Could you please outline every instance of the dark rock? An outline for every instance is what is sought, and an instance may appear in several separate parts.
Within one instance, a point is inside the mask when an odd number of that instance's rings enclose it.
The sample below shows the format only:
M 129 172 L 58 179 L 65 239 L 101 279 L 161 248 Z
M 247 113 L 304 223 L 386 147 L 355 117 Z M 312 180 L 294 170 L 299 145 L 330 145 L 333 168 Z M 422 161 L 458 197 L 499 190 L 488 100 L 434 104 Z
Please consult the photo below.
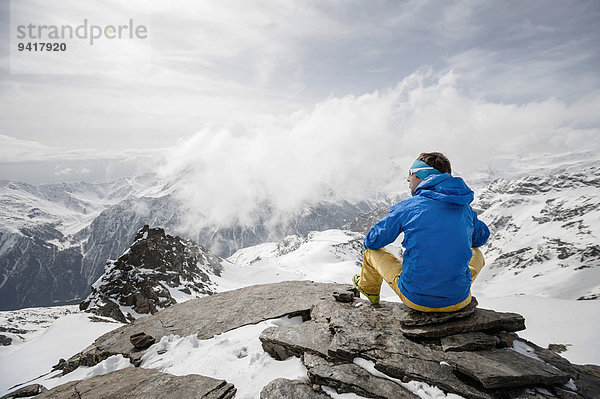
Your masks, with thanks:
M 300 357 L 304 352 L 311 352 L 320 354 L 327 356 L 329 346 L 333 336 L 327 324 L 319 323 L 309 321 L 298 325 L 283 327 L 272 327 L 264 330 L 259 338 L 262 343 L 263 349 L 273 357 L 278 360 L 284 360 L 291 356 L 296 356 Z
M 18 398 L 35 396 L 41 393 L 48 391 L 44 386 L 37 384 L 33 384 L 23 387 L 4 396 L 1 399 Z
M 290 380 L 282 378 L 279 378 L 272 381 L 263 388 L 260 394 L 260 399 L 280 399 L 284 398 L 303 399 L 330 399 L 330 396 L 322 392 L 316 392 L 309 384 L 304 381 L 294 380 Z
M 112 300 L 106 297 L 102 297 L 102 302 L 96 303 L 96 306 L 92 308 L 89 308 L 92 301 L 88 300 L 81 302 L 79 306 L 80 310 L 85 311 L 89 309 L 89 311 L 100 316 L 108 317 L 122 323 L 128 323 L 133 321 L 134 319 L 132 316 L 126 317 L 121 311 L 120 307 Z
M 571 363 L 566 359 L 552 351 L 541 347 L 529 341 L 519 337 L 515 337 L 515 341 L 521 342 L 534 349 L 534 354 L 545 362 L 570 375 L 577 388 L 577 392 L 586 398 L 597 398 L 600 391 L 600 366 L 596 365 L 576 365 Z
M 0 332 L 5 332 L 15 334 L 26 334 L 30 331 L 26 330 L 9 327 L 0 326 Z
M 473 332 L 469 333 L 459 334 L 442 338 L 441 341 L 442 349 L 445 351 L 475 351 L 495 348 L 500 343 L 500 339 L 498 337 L 480 332 Z
M 335 389 L 339 393 L 355 393 L 359 395 L 371 398 L 407 398 L 414 399 L 418 397 L 399 384 L 388 379 L 377 377 L 355 364 L 351 363 L 343 363 L 339 364 L 331 363 L 319 356 L 312 355 L 308 353 L 304 355 L 304 363 L 308 370 L 308 376 L 313 384 L 326 385 Z
M 362 356 L 375 361 L 375 368 L 387 375 L 402 380 L 410 380 L 423 381 L 431 385 L 436 386 L 446 392 L 456 393 L 466 398 L 475 399 L 490 399 L 493 397 L 491 393 L 481 388 L 467 383 L 456 376 L 454 368 L 448 364 L 440 357 L 442 352 L 438 353 L 437 351 L 429 353 L 423 351 L 404 354 L 378 350 L 374 350 Z M 414 353 L 415 357 L 411 357 Z
M 70 399 L 74 398 L 87 399 L 108 399 L 112 398 L 129 399 L 149 398 L 158 399 L 202 398 L 209 399 L 227 399 L 235 397 L 236 388 L 225 381 L 198 375 L 177 376 L 148 369 L 132 368 L 126 368 L 103 375 L 96 376 L 86 380 L 70 382 L 54 388 L 35 397 L 41 399 Z
M 345 303 L 350 303 L 357 297 L 359 297 L 358 292 L 354 289 L 350 289 L 352 290 L 340 292 L 336 291 L 333 292 L 333 295 L 336 301 L 342 302 Z
M 556 353 L 561 353 L 566 351 L 567 349 L 567 345 L 563 344 L 549 344 L 548 347 L 548 349 Z
M 66 363 L 62 365 L 63 375 L 65 375 L 71 372 L 80 366 L 91 367 L 105 360 L 114 354 L 107 352 L 88 352 L 86 353 L 81 353 L 69 359 Z
M 52 365 L 52 370 L 63 370 L 67 364 L 66 360 L 61 358 L 57 364 L 53 366 Z
M 135 348 L 140 349 L 145 349 L 149 347 L 155 343 L 156 341 L 152 336 L 148 335 L 143 332 L 135 334 L 134 334 L 130 336 L 130 341 L 134 346 Z
M 401 328 L 404 334 L 411 337 L 426 338 L 439 338 L 462 333 L 481 331 L 493 332 L 506 331 L 510 332 L 524 330 L 525 328 L 525 320 L 521 315 L 514 313 L 502 313 L 484 309 L 476 309 L 474 313 L 469 317 L 456 320 L 452 320 L 441 324 L 410 327 L 406 326 Z
M 521 354 L 511 349 L 496 349 L 486 351 L 451 353 L 447 354 L 447 362 L 456 367 L 458 371 L 478 381 L 487 389 L 526 386 L 566 384 L 569 380 L 570 376 L 543 362 Z
M 12 338 L 8 337 L 4 335 L 0 334 L 0 345 L 4 346 L 8 346 L 12 344 Z
M 512 348 L 513 346 L 514 340 L 519 336 L 515 333 L 507 332 L 499 332 L 494 334 L 499 340 L 499 344 L 498 342 L 497 348 Z
M 422 326 L 443 323 L 450 320 L 464 318 L 470 316 L 474 313 L 478 303 L 475 297 L 472 297 L 471 303 L 459 311 L 453 312 L 421 312 L 405 307 L 405 314 L 402 319 L 401 326 L 406 327 Z
M 334 334 L 328 352 L 331 359 L 343 362 L 351 362 L 356 357 L 361 357 L 375 362 L 375 368 L 390 376 L 401 380 L 405 378 L 412 380 L 424 381 L 437 386 L 446 391 L 455 393 L 471 398 L 490 399 L 491 395 L 460 380 L 454 375 L 452 366 L 441 364 L 445 361 L 444 353 L 440 348 L 436 350 L 413 341 L 404 335 L 400 329 L 402 318 L 395 315 L 404 315 L 403 304 L 382 302 L 380 307 L 364 306 L 356 308 L 350 305 L 333 302 L 326 302 L 315 306 L 311 313 L 313 320 L 328 323 Z
M 163 229 L 150 227 L 146 224 L 135 236 L 134 242 L 128 250 L 115 261 L 108 261 L 103 275 L 92 287 L 92 292 L 80 305 L 80 309 L 123 322 L 132 322 L 135 318 L 135 314 L 123 314 L 120 306 L 130 306 L 137 314 L 152 314 L 177 302 L 171 295 L 169 289 L 176 289 L 194 296 L 200 296 L 213 293 L 215 286 L 210 277 L 221 273 L 223 259 L 211 254 L 204 248 L 190 241 L 166 234 Z

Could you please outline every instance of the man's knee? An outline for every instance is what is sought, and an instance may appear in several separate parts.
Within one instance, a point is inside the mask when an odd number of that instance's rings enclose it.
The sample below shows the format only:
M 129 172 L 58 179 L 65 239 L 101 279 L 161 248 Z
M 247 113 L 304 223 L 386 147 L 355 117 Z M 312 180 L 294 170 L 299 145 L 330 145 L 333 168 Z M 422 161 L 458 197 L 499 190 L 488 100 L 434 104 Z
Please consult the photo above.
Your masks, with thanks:
M 481 267 L 482 269 L 485 264 L 485 259 L 483 254 L 481 250 L 477 247 L 472 247 L 472 254 L 473 252 L 471 263 Z
M 481 250 L 476 247 L 472 247 L 472 251 L 473 255 L 469 263 L 469 267 L 471 271 L 472 275 L 472 281 L 474 280 L 485 265 L 485 259 L 483 254 Z

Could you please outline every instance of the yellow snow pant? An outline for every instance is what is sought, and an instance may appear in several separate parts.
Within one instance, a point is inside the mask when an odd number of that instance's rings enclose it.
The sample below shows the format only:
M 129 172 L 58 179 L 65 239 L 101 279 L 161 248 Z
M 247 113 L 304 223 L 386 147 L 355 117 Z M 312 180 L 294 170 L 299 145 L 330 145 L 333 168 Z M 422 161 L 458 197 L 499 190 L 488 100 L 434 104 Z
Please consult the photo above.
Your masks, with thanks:
M 419 311 L 428 312 L 450 312 L 458 310 L 468 305 L 471 301 L 471 295 L 463 301 L 457 304 L 441 308 L 430 308 L 418 305 L 412 302 L 403 295 L 399 289 L 398 284 L 398 280 L 402 271 L 402 261 L 388 250 L 384 248 L 374 250 L 366 249 L 364 254 L 359 286 L 365 292 L 372 295 L 379 295 L 382 282 L 385 280 L 406 305 L 411 308 Z M 473 254 L 469 264 L 472 275 L 471 284 L 485 265 L 484 257 L 480 249 L 472 247 Z

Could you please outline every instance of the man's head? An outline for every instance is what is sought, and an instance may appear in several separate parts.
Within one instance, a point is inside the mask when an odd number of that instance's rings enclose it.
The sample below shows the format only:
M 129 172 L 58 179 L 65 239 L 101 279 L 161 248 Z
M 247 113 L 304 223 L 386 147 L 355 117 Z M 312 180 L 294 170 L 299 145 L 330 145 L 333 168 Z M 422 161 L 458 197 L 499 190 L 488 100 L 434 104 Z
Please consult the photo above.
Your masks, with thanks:
M 451 174 L 451 164 L 447 157 L 441 153 L 437 152 L 431 152 L 429 153 L 421 153 L 411 167 L 407 180 L 409 183 L 409 188 L 412 195 L 417 187 L 422 181 L 424 179 L 431 174 L 447 173 Z
M 428 153 L 421 153 L 417 159 L 424 162 L 428 165 L 436 169 L 442 173 L 447 173 L 451 174 L 451 166 L 450 162 L 447 157 L 443 154 L 439 152 L 432 152 Z

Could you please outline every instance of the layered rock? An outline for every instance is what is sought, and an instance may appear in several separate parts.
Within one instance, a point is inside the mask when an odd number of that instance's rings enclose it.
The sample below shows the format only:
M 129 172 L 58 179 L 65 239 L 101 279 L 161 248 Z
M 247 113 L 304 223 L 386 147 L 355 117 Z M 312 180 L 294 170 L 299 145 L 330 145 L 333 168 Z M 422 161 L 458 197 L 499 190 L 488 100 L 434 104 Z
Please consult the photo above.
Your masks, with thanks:
M 81 365 L 91 366 L 113 355 L 121 354 L 131 359 L 134 364 L 138 364 L 145 351 L 135 348 L 129 339 L 132 335 L 144 333 L 152 337 L 158 342 L 164 336 L 172 334 L 181 336 L 196 335 L 198 339 L 209 339 L 216 335 L 247 325 L 285 316 L 301 316 L 308 320 L 312 308 L 317 304 L 324 301 L 333 301 L 332 292 L 347 290 L 348 285 L 315 283 L 306 281 L 289 281 L 275 284 L 258 285 L 215 294 L 173 305 L 149 317 L 143 317 L 101 336 L 91 345 L 83 351 L 68 360 L 63 371 L 68 372 Z
M 142 398 L 165 399 L 195 398 L 202 399 L 229 399 L 234 397 L 236 390 L 234 386 L 226 381 L 198 375 L 177 376 L 152 370 L 135 368 L 126 368 L 103 375 L 96 376 L 87 380 L 70 382 L 62 385 L 43 393 L 35 397 L 41 399 L 69 399 L 73 398 L 86 399 L 137 399 Z
M 314 283 L 307 281 L 292 281 L 248 287 L 204 297 L 172 306 L 151 316 L 138 319 L 98 338 L 93 345 L 63 364 L 64 373 L 80 365 L 92 365 L 112 355 L 123 354 L 136 365 L 147 350 L 144 345 L 134 346 L 140 336 L 149 342 L 170 334 L 185 336 L 194 334 L 201 340 L 246 325 L 284 316 L 302 315 L 304 323 L 265 329 L 261 335 L 263 349 L 276 359 L 285 359 L 291 356 L 302 357 L 310 384 L 305 381 L 276 380 L 262 389 L 261 398 L 289 397 L 308 398 L 323 398 L 322 386 L 341 392 L 351 392 L 371 398 L 414 398 L 407 381 L 420 381 L 467 398 L 495 399 L 516 397 L 527 398 L 593 398 L 600 390 L 600 367 L 573 365 L 559 355 L 520 338 L 515 332 L 524 329 L 524 318 L 513 313 L 501 313 L 477 308 L 474 303 L 464 311 L 448 314 L 423 314 L 409 309 L 400 303 L 381 303 L 378 307 L 356 298 L 350 285 Z
M 130 248 L 115 261 L 108 261 L 105 272 L 92 287 L 92 292 L 80 305 L 80 309 L 100 315 L 110 317 L 122 322 L 131 322 L 140 314 L 152 314 L 178 302 L 175 297 L 187 299 L 213 293 L 216 286 L 210 276 L 220 276 L 224 260 L 217 256 L 210 254 L 207 250 L 191 241 L 165 234 L 163 229 L 146 226 L 139 230 Z

